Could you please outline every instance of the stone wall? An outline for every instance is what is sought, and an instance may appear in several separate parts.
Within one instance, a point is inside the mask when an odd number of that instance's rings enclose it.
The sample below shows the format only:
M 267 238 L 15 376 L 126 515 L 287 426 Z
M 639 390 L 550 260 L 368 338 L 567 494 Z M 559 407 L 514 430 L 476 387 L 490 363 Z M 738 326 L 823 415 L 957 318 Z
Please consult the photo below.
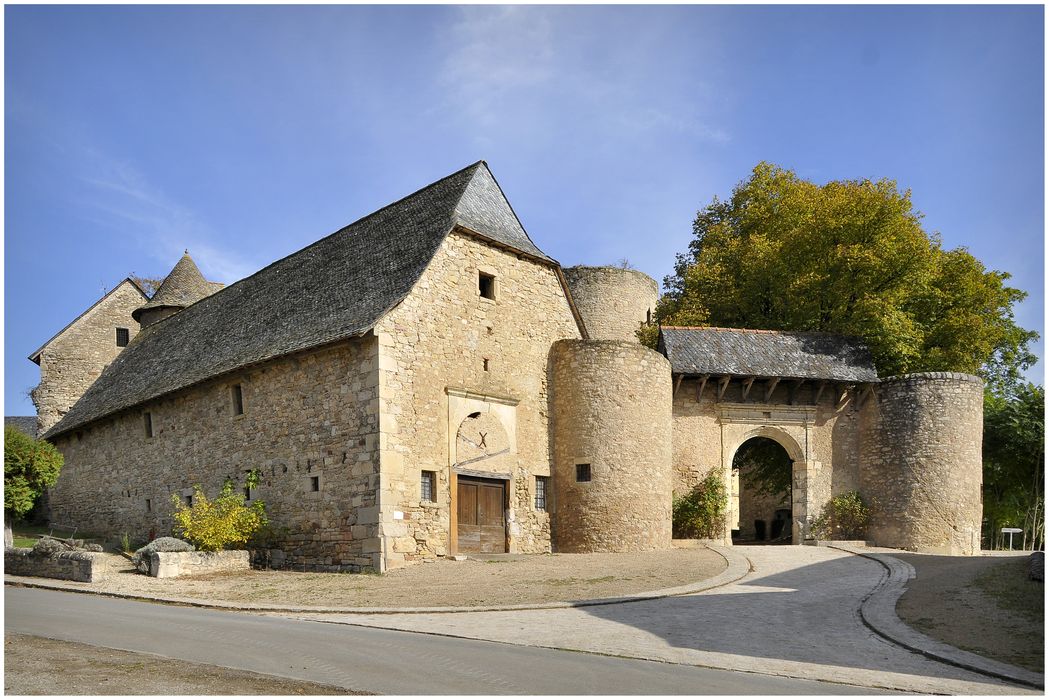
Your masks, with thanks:
M 185 552 L 152 552 L 149 556 L 149 575 L 158 578 L 171 578 L 183 576 L 194 576 L 225 572 L 250 570 L 249 552 L 245 550 L 228 550 L 230 551 L 208 552 L 195 551 Z
M 796 544 L 809 535 L 807 527 L 831 497 L 860 487 L 860 417 L 872 402 L 857 391 L 842 392 L 842 387 L 827 383 L 821 392 L 817 382 L 807 382 L 796 387 L 787 382 L 779 382 L 765 402 L 765 382 L 754 382 L 745 399 L 742 381 L 732 380 L 718 402 L 718 383 L 715 377 L 705 383 L 700 394 L 700 380 L 684 379 L 673 396 L 673 487 L 676 494 L 685 493 L 710 472 L 720 472 L 728 490 L 732 488 L 731 466 L 735 452 L 748 439 L 761 436 L 773 439 L 786 449 L 793 462 L 793 511 Z M 726 519 L 726 537 L 738 518 L 738 512 L 730 512 Z
M 202 384 L 110 417 L 60 437 L 55 443 L 67 461 L 51 494 L 53 521 L 111 537 L 127 531 L 133 540 L 171 532 L 172 493 L 184 499 L 198 483 L 211 498 L 230 477 L 241 487 L 249 470 L 259 470 L 262 481 L 250 496 L 265 501 L 274 538 L 272 562 L 285 566 L 323 570 L 356 570 L 379 567 L 381 547 L 378 535 L 378 364 L 376 339 L 370 335 L 317 350 L 288 356 Z M 244 414 L 234 416 L 231 393 L 234 383 L 242 386 Z M 146 437 L 143 412 L 151 413 L 154 436 Z
M 143 304 L 146 298 L 131 282 L 125 280 L 112 291 L 45 346 L 39 356 L 41 382 L 32 392 L 32 398 L 37 408 L 39 435 L 57 423 L 98 377 L 106 366 L 113 361 L 123 348 L 116 345 L 116 328 L 127 328 L 131 339 L 139 332 L 139 325 L 131 316 L 132 311 Z
M 587 329 L 590 339 L 620 340 L 637 342 L 636 333 L 642 324 L 651 320 L 659 295 L 658 284 L 650 277 L 639 271 L 613 267 L 594 267 L 579 266 L 563 269 L 573 299 Z
M 671 379 L 669 362 L 662 356 L 633 342 L 565 340 L 557 342 L 551 351 L 552 413 L 554 420 L 554 544 L 557 552 L 617 552 L 669 548 L 671 544 L 672 457 L 671 444 Z M 577 470 L 581 464 L 589 465 L 590 481 L 577 481 Z
M 494 444 L 487 445 L 489 458 L 469 462 L 470 471 L 503 475 L 509 480 L 508 541 L 510 552 L 534 553 L 550 551 L 549 514 L 535 508 L 535 476 L 549 476 L 547 364 L 550 345 L 560 338 L 578 338 L 580 333 L 554 269 L 455 231 L 447 237 L 409 296 L 377 324 L 381 416 L 382 486 L 380 497 L 386 568 L 394 568 L 414 560 L 450 553 L 454 547 L 453 501 L 459 431 L 472 413 L 500 423 L 508 451 L 498 455 Z M 435 502 L 421 501 L 421 473 L 425 470 L 436 474 Z M 478 277 L 481 272 L 495 276 L 495 300 L 479 295 Z M 499 431 L 481 428 L 494 437 Z
M 923 373 L 884 379 L 879 386 L 876 404 L 863 423 L 863 494 L 874 502 L 874 522 L 867 538 L 876 545 L 951 555 L 966 555 L 979 553 L 982 510 L 982 454 L 983 382 L 975 376 L 953 373 Z
M 59 552 L 50 556 L 34 555 L 32 548 L 10 548 L 5 550 L 4 572 L 8 575 L 31 576 L 85 582 L 97 582 L 103 580 L 116 569 L 113 560 L 124 561 L 109 554 L 93 552 L 71 551 Z

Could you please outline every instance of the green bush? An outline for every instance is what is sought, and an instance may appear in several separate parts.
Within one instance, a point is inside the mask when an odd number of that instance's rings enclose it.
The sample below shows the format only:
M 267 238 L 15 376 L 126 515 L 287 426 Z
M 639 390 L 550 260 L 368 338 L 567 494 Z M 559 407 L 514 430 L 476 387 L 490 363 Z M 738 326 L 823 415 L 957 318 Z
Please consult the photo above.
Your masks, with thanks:
M 249 505 L 244 504 L 244 494 L 234 490 L 234 483 L 228 479 L 218 497 L 209 501 L 199 485 L 195 485 L 191 506 L 184 504 L 177 494 L 173 494 L 175 531 L 202 551 L 212 552 L 222 550 L 228 545 L 243 546 L 253 534 L 268 523 L 263 501 L 254 501 Z
M 846 540 L 865 539 L 871 516 L 871 510 L 857 491 L 849 491 L 833 498 L 824 506 L 821 513 L 812 523 L 812 531 L 820 539 Z
M 678 538 L 693 539 L 697 538 L 712 539 L 724 537 L 724 520 L 728 504 L 728 498 L 725 483 L 716 472 L 712 471 L 690 491 L 683 496 L 675 498 L 673 502 L 673 537 Z

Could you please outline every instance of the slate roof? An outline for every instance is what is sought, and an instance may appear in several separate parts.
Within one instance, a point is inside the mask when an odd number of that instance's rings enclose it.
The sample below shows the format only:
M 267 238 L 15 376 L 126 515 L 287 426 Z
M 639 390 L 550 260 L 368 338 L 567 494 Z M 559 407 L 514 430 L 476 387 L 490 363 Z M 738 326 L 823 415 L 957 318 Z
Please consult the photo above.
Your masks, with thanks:
M 5 416 L 4 419 L 5 426 L 14 426 L 31 437 L 37 437 L 37 416 Z
M 775 331 L 705 327 L 663 327 L 660 331 L 658 350 L 668 358 L 674 373 L 814 379 L 849 382 L 877 382 L 877 376 L 869 350 L 859 339 L 827 333 Z
M 245 366 L 361 334 L 406 297 L 452 228 L 459 223 L 502 245 L 557 265 L 531 242 L 483 160 L 465 168 L 367 216 L 252 275 L 209 296 L 140 332 L 61 420 L 48 433 L 49 438 L 105 416 Z
M 142 313 L 148 309 L 164 307 L 184 308 L 212 294 L 215 290 L 213 284 L 208 282 L 201 273 L 187 251 L 176 264 L 151 299 L 145 304 L 132 312 L 132 317 L 139 322 Z

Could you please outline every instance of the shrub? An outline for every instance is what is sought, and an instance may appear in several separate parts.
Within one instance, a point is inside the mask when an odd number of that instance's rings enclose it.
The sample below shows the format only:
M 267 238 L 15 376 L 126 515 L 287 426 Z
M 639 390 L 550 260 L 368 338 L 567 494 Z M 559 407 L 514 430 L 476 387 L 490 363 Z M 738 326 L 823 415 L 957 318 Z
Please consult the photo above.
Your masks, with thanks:
M 716 472 L 712 471 L 689 492 L 673 501 L 673 537 L 678 538 L 721 538 L 724 533 L 724 519 L 728 503 L 728 498 L 725 483 Z
M 174 508 L 175 531 L 197 546 L 202 551 L 219 551 L 229 545 L 244 545 L 253 534 L 267 523 L 264 502 L 255 500 L 249 505 L 245 505 L 243 493 L 234 490 L 233 482 L 228 480 L 215 500 L 208 500 L 200 486 L 195 486 L 191 507 L 184 504 L 178 495 L 171 495 Z
M 857 491 L 850 491 L 832 498 L 823 508 L 819 516 L 813 521 L 812 526 L 813 533 L 818 537 L 824 539 L 838 539 L 849 540 L 865 538 L 871 515 L 871 510 Z

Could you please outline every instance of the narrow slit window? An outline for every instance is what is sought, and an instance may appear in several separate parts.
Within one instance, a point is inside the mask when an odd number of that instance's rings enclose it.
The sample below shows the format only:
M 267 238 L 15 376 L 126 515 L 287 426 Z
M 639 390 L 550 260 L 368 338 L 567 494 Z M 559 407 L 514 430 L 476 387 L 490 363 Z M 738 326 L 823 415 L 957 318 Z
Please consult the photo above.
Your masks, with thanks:
M 495 279 L 494 275 L 481 272 L 480 271 L 478 279 L 479 293 L 481 297 L 493 300 L 496 298 Z
M 538 511 L 547 511 L 547 503 L 548 481 L 549 477 L 537 476 L 536 479 L 536 485 L 535 508 Z
M 145 435 L 148 439 L 154 437 L 152 417 L 150 412 L 145 412 L 143 415 L 143 419 Z
M 151 499 L 145 499 L 145 502 L 146 512 L 152 512 L 152 506 Z
M 315 492 L 320 492 L 320 476 L 311 476 L 310 479 L 310 491 Z
M 483 371 L 489 371 L 490 367 L 490 362 L 488 358 L 483 358 Z
M 186 504 L 188 507 L 192 507 L 193 503 L 193 498 L 192 494 L 187 494 L 185 497 Z
M 432 471 L 421 471 L 421 493 L 420 498 L 422 501 L 435 502 L 435 488 L 436 474 Z
M 244 414 L 243 396 L 241 384 L 235 384 L 231 386 L 231 396 L 233 415 L 236 416 Z
M 591 464 L 586 463 L 576 465 L 576 482 L 587 482 L 591 481 Z
M 116 345 L 119 347 L 126 347 L 129 343 L 129 329 L 125 328 L 119 328 L 119 326 L 116 330 Z

